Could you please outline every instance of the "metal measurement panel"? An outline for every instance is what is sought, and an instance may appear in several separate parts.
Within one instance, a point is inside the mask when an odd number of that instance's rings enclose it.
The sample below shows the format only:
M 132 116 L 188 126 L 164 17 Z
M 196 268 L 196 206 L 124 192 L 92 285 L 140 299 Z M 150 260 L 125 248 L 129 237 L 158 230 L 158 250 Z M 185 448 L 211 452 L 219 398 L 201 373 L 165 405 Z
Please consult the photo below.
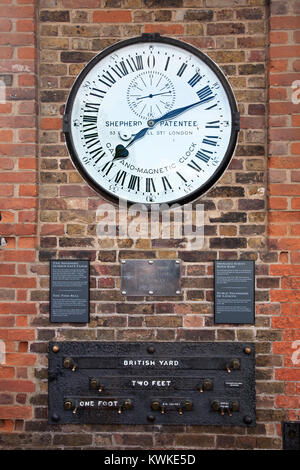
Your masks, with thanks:
M 180 260 L 121 260 L 121 294 L 129 296 L 144 296 L 148 295 L 155 296 L 177 296 L 181 294 L 180 277 L 181 264 Z
M 254 370 L 255 356 L 254 345 L 249 343 L 175 343 L 159 342 L 155 343 L 95 342 L 62 342 L 49 344 L 49 423 L 65 423 L 82 424 L 86 423 L 137 424 L 166 424 L 255 426 L 255 381 Z

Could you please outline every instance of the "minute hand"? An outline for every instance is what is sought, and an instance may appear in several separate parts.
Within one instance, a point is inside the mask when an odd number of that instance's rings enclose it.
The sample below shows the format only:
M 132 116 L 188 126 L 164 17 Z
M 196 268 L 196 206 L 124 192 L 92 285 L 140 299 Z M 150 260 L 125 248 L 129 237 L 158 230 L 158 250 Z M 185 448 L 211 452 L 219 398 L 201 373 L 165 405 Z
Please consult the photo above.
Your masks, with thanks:
M 213 99 L 214 95 L 207 98 L 191 104 L 171 111 L 165 114 L 159 118 L 152 120 L 152 124 L 150 127 L 146 128 L 143 129 L 136 134 L 134 138 L 130 141 L 126 147 L 127 148 L 146 134 L 148 130 L 152 128 L 158 123 L 162 121 L 169 120 L 174 118 L 186 111 L 201 104 L 203 104 Z
M 189 109 L 193 108 L 194 107 L 207 102 L 214 98 L 214 96 L 211 96 L 207 98 L 191 104 L 171 111 L 165 114 L 159 118 L 153 120 L 155 126 L 158 122 L 171 119 L 176 117 Z

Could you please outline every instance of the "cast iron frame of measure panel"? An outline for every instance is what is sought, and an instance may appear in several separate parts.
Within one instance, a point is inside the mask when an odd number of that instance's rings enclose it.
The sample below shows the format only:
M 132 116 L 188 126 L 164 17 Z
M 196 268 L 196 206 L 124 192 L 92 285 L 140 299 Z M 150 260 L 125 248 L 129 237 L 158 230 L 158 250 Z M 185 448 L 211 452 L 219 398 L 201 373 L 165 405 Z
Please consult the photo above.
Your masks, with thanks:
M 83 424 L 87 423 L 106 424 L 145 424 L 176 425 L 181 424 L 192 425 L 255 426 L 255 353 L 254 344 L 233 342 L 203 343 L 133 342 L 102 342 L 57 342 L 49 344 L 49 424 Z

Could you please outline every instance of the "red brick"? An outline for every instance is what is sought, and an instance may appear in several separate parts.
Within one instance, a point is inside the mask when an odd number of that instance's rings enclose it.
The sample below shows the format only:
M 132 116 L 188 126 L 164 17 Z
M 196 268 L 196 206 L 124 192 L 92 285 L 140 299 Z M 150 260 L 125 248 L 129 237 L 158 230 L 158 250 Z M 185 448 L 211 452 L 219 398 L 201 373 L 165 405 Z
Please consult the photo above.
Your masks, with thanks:
M 14 164 L 15 164 L 14 160 L 10 158 L 1 158 L 0 163 L 0 168 L 4 170 L 12 170 L 14 168 Z M 10 187 L 12 187 L 11 185 Z M 5 186 L 4 187 L 5 189 Z
M 0 59 L 8 59 L 12 58 L 13 53 L 13 49 L 10 47 L 0 47 Z
M 269 200 L 269 205 L 270 209 L 278 209 L 276 210 L 283 209 L 287 209 L 287 200 L 286 198 L 274 197 L 270 197 Z
M 33 330 L 29 329 L 11 329 L 5 330 L 1 329 L 0 332 L 0 336 L 3 340 L 14 341 L 22 341 L 26 340 L 31 341 L 35 339 L 35 334 Z
M 270 25 L 271 29 L 275 30 L 296 29 L 300 28 L 299 27 L 299 21 L 300 21 L 299 17 L 295 16 L 278 16 L 274 17 L 271 17 L 270 21 Z
M 35 25 L 33 20 L 27 19 L 29 20 L 17 20 L 16 23 L 16 31 L 19 32 L 33 32 L 35 29 Z
M 19 47 L 17 51 L 17 55 L 19 59 L 34 59 L 36 54 L 35 49 L 34 47 Z
M 128 10 L 122 10 L 116 9 L 118 10 L 99 10 L 94 12 L 93 15 L 93 21 L 97 23 L 126 23 L 131 22 L 131 12 Z
M 35 314 L 37 313 L 35 304 L 27 302 L 27 303 L 14 302 L 6 303 L 1 302 L 0 305 L 0 313 L 17 315 L 22 314 L 30 315 Z
M 167 25 L 161 24 L 146 24 L 145 27 L 145 32 L 148 33 L 157 32 L 161 34 L 182 34 L 184 33 L 184 29 L 183 25 L 179 24 L 171 24 Z
M 286 60 L 276 60 L 272 59 L 274 60 L 270 60 L 270 78 L 272 77 L 272 73 L 275 72 L 282 72 L 287 70 L 288 61 Z
M 20 366 L 33 366 L 36 362 L 36 357 L 34 354 L 14 353 L 7 353 L 6 356 L 6 363 L 7 365 Z
M 0 382 L 0 389 L 7 391 L 18 392 L 33 392 L 35 391 L 35 387 L 34 383 L 30 381 L 20 380 L 15 380 L 1 379 Z M 3 408 L 1 407 L 0 407 L 0 411 Z M 0 412 L 0 417 L 1 415 L 1 411 Z
M 35 84 L 36 79 L 34 75 L 29 75 L 29 74 L 27 75 L 19 75 L 18 78 L 18 84 L 19 86 L 23 86 L 27 87 L 30 86 L 34 86 Z
M 19 190 L 19 196 L 36 196 L 37 194 L 37 186 L 35 185 L 20 185 Z
M 283 369 L 284 368 L 275 370 L 275 377 L 278 381 L 279 380 L 300 381 L 300 368 L 296 369 L 285 368 Z
M 30 406 L 19 406 L 13 405 L 15 406 L 0 406 L 0 419 L 30 419 L 32 416 L 32 407 Z
M 270 34 L 270 43 L 275 44 L 282 44 L 287 43 L 288 39 L 288 33 L 286 32 L 271 31 Z
M 0 31 L 3 32 L 7 32 L 11 31 L 12 27 L 12 22 L 10 20 L 1 18 L 0 21 Z
M 60 118 L 47 118 L 45 117 L 41 119 L 41 129 L 50 130 L 61 130 L 62 128 L 62 119 Z
M 300 46 L 288 45 L 290 46 L 274 46 L 270 47 L 270 58 L 277 58 L 292 57 L 290 58 L 298 57 L 300 54 Z
M 3 18 L 33 18 L 34 16 L 34 7 L 32 6 L 26 6 L 22 7 L 18 6 L 5 6 L 7 7 L 3 8 L 1 14 Z
M 271 291 L 270 298 L 272 302 L 290 302 L 299 301 L 300 299 L 300 292 L 295 290 L 286 290 L 280 289 L 282 290 L 275 290 Z
M 300 143 L 296 142 L 298 143 L 292 143 L 291 148 L 291 153 L 295 155 L 300 155 Z

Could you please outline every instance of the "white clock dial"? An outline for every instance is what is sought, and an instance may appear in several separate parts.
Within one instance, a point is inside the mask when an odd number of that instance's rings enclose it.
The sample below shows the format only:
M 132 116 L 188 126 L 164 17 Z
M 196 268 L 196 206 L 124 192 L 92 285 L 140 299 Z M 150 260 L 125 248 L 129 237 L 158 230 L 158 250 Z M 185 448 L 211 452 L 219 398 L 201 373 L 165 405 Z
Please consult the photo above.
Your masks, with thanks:
M 157 36 L 152 37 L 144 36 L 125 41 L 107 49 L 90 62 L 76 80 L 69 97 L 64 118 L 64 130 L 69 150 L 75 165 L 89 184 L 112 200 L 121 199 L 145 204 L 183 203 L 196 198 L 208 190 L 219 178 L 229 163 L 236 143 L 239 120 L 234 96 L 223 74 L 209 58 L 195 48 L 179 41 Z

